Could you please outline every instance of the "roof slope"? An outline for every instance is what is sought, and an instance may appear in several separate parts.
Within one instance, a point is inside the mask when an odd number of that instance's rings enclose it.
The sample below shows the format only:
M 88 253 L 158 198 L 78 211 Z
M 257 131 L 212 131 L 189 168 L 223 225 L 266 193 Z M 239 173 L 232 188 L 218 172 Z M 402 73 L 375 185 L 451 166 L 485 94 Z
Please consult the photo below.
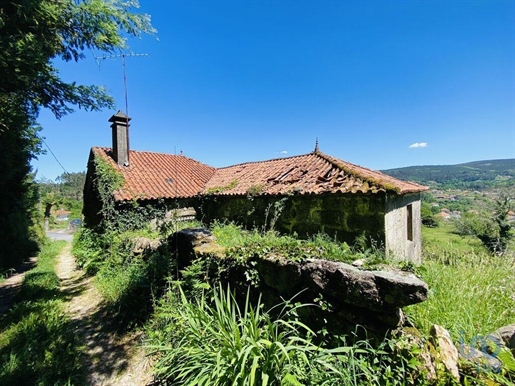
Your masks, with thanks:
M 114 192 L 116 202 L 135 199 L 149 200 L 163 198 L 182 198 L 195 196 L 201 191 L 207 182 L 213 175 L 216 169 L 190 158 L 180 155 L 172 155 L 160 153 L 133 151 L 129 152 L 130 166 L 118 166 L 112 157 L 112 150 L 109 148 L 93 147 L 92 151 L 95 156 L 100 156 L 124 177 L 125 183 L 123 188 Z
M 193 197 L 200 194 L 234 195 L 259 194 L 277 195 L 295 193 L 305 194 L 332 193 L 366 193 L 389 192 L 400 194 L 425 191 L 427 187 L 410 182 L 402 181 L 382 173 L 358 166 L 324 154 L 318 151 L 303 155 L 257 162 L 250 162 L 217 169 L 182 155 L 173 155 L 149 152 L 130 151 L 130 167 L 118 166 L 112 157 L 111 148 L 93 147 L 92 151 L 95 156 L 100 156 L 105 160 L 124 177 L 125 183 L 124 187 L 114 192 L 116 201 L 138 199 L 143 200 Z
M 353 193 L 360 192 L 364 193 L 391 192 L 400 194 L 425 191 L 429 188 L 414 183 L 402 181 L 376 171 L 361 167 L 324 154 L 318 150 L 309 154 L 258 162 L 245 163 L 218 169 L 206 185 L 202 193 L 207 194 L 237 195 L 246 194 L 288 194 L 294 192 L 303 194 L 331 192 Z

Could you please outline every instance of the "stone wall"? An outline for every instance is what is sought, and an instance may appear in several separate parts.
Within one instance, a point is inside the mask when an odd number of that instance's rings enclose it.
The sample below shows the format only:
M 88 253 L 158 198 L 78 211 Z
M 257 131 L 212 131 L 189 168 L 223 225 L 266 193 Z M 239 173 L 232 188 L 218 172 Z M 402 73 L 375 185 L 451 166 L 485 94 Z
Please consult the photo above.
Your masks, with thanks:
M 411 273 L 397 270 L 381 271 L 363 270 L 348 264 L 318 259 L 306 259 L 296 262 L 275 256 L 255 257 L 242 263 L 225 257 L 223 249 L 217 244 L 213 235 L 205 229 L 187 229 L 173 235 L 168 239 L 169 250 L 178 251 L 176 257 L 180 271 L 186 268 L 192 260 L 199 257 L 209 262 L 209 278 L 228 282 L 243 299 L 250 288 L 252 295 L 262 294 L 264 303 L 270 307 L 293 297 L 293 301 L 315 305 L 302 309 L 300 317 L 314 329 L 326 328 L 333 332 L 352 334 L 362 326 L 367 333 L 382 336 L 389 330 L 399 327 L 404 323 L 401 307 L 421 302 L 427 299 L 428 285 Z
M 255 227 L 268 229 L 272 227 L 281 232 L 291 234 L 295 233 L 302 238 L 322 232 L 333 238 L 353 244 L 358 236 L 364 234 L 369 239 L 371 238 L 380 243 L 384 243 L 385 217 L 385 194 L 332 194 L 310 195 L 296 195 L 280 197 L 270 196 L 226 196 L 220 195 L 203 197 L 199 209 L 201 220 L 209 223 L 215 219 L 228 219 L 249 228 Z
M 410 261 L 416 264 L 421 264 L 422 261 L 421 256 L 421 214 L 420 193 L 415 194 L 397 195 L 388 195 L 386 199 L 386 205 L 385 228 L 386 233 L 385 250 L 389 256 L 403 260 Z M 407 228 L 411 228 L 410 232 Z

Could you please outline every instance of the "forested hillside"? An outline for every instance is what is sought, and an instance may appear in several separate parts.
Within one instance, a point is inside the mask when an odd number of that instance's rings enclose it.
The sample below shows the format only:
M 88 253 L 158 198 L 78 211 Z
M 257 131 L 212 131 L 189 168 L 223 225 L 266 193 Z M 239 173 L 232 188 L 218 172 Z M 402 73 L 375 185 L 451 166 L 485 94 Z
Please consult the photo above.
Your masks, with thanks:
M 429 186 L 443 188 L 450 187 L 468 189 L 480 189 L 494 187 L 499 187 L 512 186 L 515 182 L 515 159 L 500 159 L 494 160 L 476 161 L 462 164 L 452 165 L 437 165 L 415 166 L 385 170 L 381 171 L 396 178 L 422 183 Z

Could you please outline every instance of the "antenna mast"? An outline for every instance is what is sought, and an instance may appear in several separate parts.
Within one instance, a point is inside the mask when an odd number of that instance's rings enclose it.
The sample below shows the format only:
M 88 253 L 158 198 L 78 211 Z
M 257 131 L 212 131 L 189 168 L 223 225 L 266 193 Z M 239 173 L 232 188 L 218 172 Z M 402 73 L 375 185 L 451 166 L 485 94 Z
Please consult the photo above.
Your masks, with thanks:
M 121 58 L 122 60 L 123 73 L 124 85 L 125 111 L 126 119 L 127 141 L 127 156 L 129 161 L 130 148 L 129 143 L 130 139 L 129 134 L 129 115 L 128 102 L 127 81 L 126 68 L 126 64 L 125 57 L 138 57 L 149 56 L 149 54 L 125 53 L 115 55 L 106 55 L 99 57 L 94 56 L 98 64 L 100 67 L 100 63 L 98 59 L 108 60 L 106 59 L 116 59 Z

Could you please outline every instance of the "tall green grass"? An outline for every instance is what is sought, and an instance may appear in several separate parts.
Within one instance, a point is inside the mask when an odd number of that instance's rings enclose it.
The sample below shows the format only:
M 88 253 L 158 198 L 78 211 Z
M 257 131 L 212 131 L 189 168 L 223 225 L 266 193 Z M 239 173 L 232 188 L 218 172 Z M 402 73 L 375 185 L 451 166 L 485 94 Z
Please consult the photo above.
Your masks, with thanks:
M 66 242 L 54 242 L 45 245 L 39 255 L 37 267 L 26 273 L 17 302 L 0 320 L 0 385 L 55 385 L 78 384 L 82 382 L 79 359 L 80 347 L 72 324 L 65 312 L 63 297 L 59 290 L 60 282 L 54 271 L 55 258 Z
M 175 385 L 238 385 L 242 386 L 261 385 L 393 385 L 425 385 L 424 379 L 413 376 L 416 366 L 410 359 L 392 351 L 386 341 L 380 348 L 373 348 L 363 340 L 350 346 L 346 345 L 344 337 L 335 338 L 342 344 L 337 347 L 322 347 L 313 343 L 314 332 L 296 319 L 297 308 L 309 306 L 288 302 L 278 305 L 281 309 L 277 318 L 272 318 L 259 301 L 255 305 L 250 304 L 248 295 L 243 305 L 239 304 L 229 290 L 219 288 L 212 293 L 206 292 L 207 296 L 190 299 L 181 291 L 172 290 L 161 301 L 147 330 L 148 341 L 146 347 L 154 358 L 154 372 L 159 381 Z
M 406 308 L 408 314 L 424 332 L 428 332 L 431 324 L 439 324 L 448 329 L 454 339 L 469 342 L 478 336 L 484 336 L 505 325 L 512 324 L 515 319 L 515 260 L 507 255 L 501 257 L 490 255 L 472 240 L 462 239 L 450 244 L 448 237 L 439 242 L 435 240 L 425 241 L 423 255 L 423 265 L 419 272 L 430 288 L 429 299 L 423 303 Z

